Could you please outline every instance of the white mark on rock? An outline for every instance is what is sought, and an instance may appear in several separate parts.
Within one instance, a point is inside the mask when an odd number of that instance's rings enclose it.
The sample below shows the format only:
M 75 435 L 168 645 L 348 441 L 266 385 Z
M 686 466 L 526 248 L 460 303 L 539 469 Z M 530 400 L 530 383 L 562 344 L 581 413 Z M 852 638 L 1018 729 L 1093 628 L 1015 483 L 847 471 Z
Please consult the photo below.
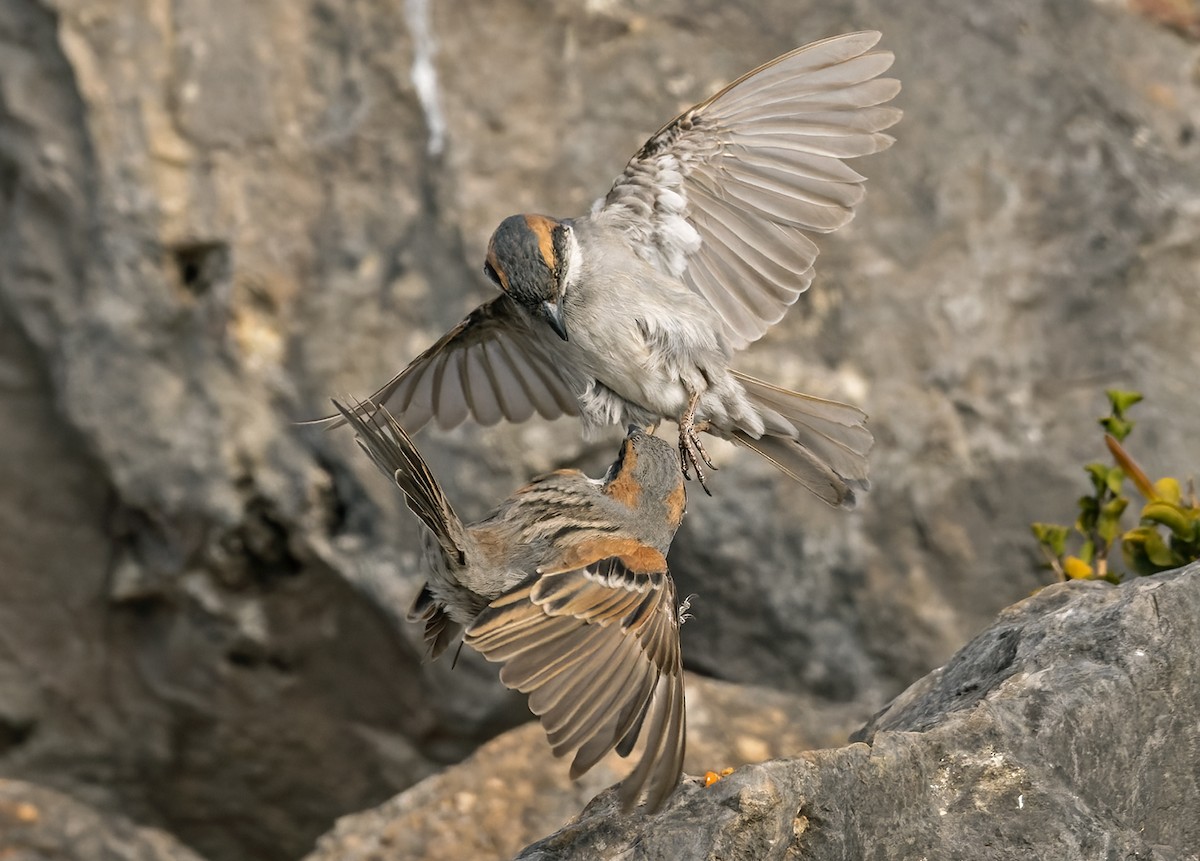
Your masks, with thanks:
M 428 152 L 432 155 L 439 155 L 444 148 L 446 132 L 446 121 L 440 104 L 436 66 L 434 60 L 437 48 L 432 29 L 430 8 L 433 0 L 405 0 L 405 18 L 413 40 L 414 56 L 411 72 L 413 85 L 425 116 L 428 132 Z
M 1018 794 L 1018 809 L 1023 809 L 1024 807 L 1023 794 Z
M 1143 649 L 1139 648 L 1137 649 L 1136 649 L 1134 654 L 1139 657 L 1143 657 L 1146 653 Z

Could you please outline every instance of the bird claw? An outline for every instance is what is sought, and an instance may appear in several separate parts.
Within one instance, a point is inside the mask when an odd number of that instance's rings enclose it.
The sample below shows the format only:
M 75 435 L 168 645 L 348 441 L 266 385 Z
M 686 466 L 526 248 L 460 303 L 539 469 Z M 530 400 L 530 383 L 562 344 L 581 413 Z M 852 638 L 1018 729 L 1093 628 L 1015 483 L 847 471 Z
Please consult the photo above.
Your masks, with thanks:
M 707 495 L 713 495 L 707 484 L 703 464 L 713 471 L 718 471 L 707 453 L 700 438 L 700 434 L 709 428 L 710 424 L 707 420 L 699 422 L 695 422 L 695 411 L 699 396 L 694 394 L 687 409 L 679 421 L 680 433 L 679 444 L 682 472 L 685 479 L 691 481 L 690 469 L 694 469 L 702 488 Z
M 677 610 L 678 622 L 680 625 L 695 617 L 689 611 L 692 605 L 691 601 L 699 596 L 695 592 L 685 597 L 679 605 Z
M 699 429 L 681 430 L 680 439 L 680 446 L 682 469 L 685 479 L 691 480 L 690 469 L 694 469 L 702 488 L 708 496 L 713 495 L 706 482 L 706 474 L 701 464 L 715 471 L 717 467 L 712 463 L 698 437 Z

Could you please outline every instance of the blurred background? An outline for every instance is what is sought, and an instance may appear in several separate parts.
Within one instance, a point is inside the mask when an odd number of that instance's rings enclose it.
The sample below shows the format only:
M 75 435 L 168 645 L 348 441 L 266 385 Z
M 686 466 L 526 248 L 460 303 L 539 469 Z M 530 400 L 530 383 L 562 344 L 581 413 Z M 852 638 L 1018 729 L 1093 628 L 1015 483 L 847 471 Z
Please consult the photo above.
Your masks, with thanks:
M 1104 388 L 1135 388 L 1147 394 L 1127 446 L 1152 476 L 1200 472 L 1200 7 L 1192 0 L 785 0 L 263 0 L 4 0 L 0 15 L 0 774 L 62 792 L 95 809 L 169 831 L 208 859 L 297 859 L 342 814 L 379 804 L 530 716 L 476 656 L 422 666 L 416 631 L 401 619 L 420 581 L 416 522 L 346 433 L 296 425 L 329 412 L 329 396 L 367 395 L 493 290 L 479 271 L 490 230 L 512 212 L 583 213 L 652 131 L 741 73 L 804 42 L 855 29 L 880 29 L 904 86 L 894 148 L 852 165 L 869 177 L 867 198 L 848 227 L 821 239 L 816 281 L 782 323 L 738 359 L 737 367 L 788 387 L 860 404 L 871 414 L 873 490 L 854 513 L 833 511 L 747 454 L 720 447 L 713 499 L 696 492 L 670 558 L 682 594 L 697 593 L 683 636 L 686 666 L 696 674 L 794 696 L 835 742 L 910 683 L 941 663 L 1004 607 L 1049 581 L 1028 523 L 1071 519 L 1087 481 L 1079 465 L 1105 455 L 1094 419 L 1107 411 Z M 537 471 L 576 465 L 597 475 L 615 454 L 620 433 L 586 444 L 574 422 L 423 431 L 418 438 L 460 513 L 473 519 Z

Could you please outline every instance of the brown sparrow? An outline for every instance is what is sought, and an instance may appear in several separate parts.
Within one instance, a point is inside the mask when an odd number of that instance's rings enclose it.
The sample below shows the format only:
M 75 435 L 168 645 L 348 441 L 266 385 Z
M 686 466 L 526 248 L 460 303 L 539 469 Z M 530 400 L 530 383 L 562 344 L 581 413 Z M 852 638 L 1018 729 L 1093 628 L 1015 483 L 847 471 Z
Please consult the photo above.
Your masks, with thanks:
M 424 623 L 428 654 L 437 658 L 465 627 L 464 641 L 490 661 L 503 663 L 499 678 L 506 686 L 529 694 L 530 709 L 539 716 L 556 756 L 575 751 L 570 773 L 574 780 L 614 748 L 626 757 L 640 736 L 645 742 L 641 758 L 619 789 L 623 805 L 629 810 L 645 788 L 647 811 L 659 808 L 680 780 L 685 742 L 684 694 L 679 634 L 682 613 L 664 557 L 684 513 L 686 494 L 673 445 L 631 426 L 617 458 L 602 480 L 593 480 L 577 470 L 561 470 L 538 477 L 505 500 L 484 520 L 463 525 L 411 440 L 387 410 L 359 403 L 348 408 L 334 404 L 354 429 L 360 446 L 403 492 L 408 506 L 426 526 L 425 559 L 431 575 L 413 604 L 409 618 Z
M 863 178 L 842 160 L 881 151 L 894 141 L 881 131 L 899 121 L 900 110 L 884 106 L 900 89 L 899 81 L 879 77 L 894 61 L 890 52 L 871 52 L 881 34 L 860 32 L 830 38 L 794 50 L 749 73 L 675 119 L 650 138 L 588 215 L 565 219 L 523 213 L 503 220 L 489 242 L 484 270 L 502 294 L 478 308 L 371 397 L 415 431 L 432 417 L 445 429 L 472 417 L 481 423 L 578 414 L 587 430 L 611 424 L 647 426 L 666 418 L 678 421 L 683 472 L 712 465 L 698 435 L 705 430 L 748 447 L 831 504 L 852 506 L 855 488 L 866 488 L 866 455 L 873 441 L 861 409 L 784 389 L 729 368 L 730 356 L 764 334 L 811 283 L 817 248 L 807 234 L 829 232 L 848 222 L 863 194 Z

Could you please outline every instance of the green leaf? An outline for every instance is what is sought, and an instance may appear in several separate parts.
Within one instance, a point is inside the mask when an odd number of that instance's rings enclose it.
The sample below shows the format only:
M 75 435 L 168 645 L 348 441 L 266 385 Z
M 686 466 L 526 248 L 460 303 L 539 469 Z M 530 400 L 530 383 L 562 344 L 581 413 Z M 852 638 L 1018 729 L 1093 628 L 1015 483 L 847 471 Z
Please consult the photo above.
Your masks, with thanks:
M 1106 488 L 1115 496 L 1120 496 L 1125 478 L 1125 473 L 1120 467 L 1113 467 L 1108 472 L 1106 478 Z
M 1145 526 L 1140 526 L 1126 532 L 1122 539 L 1122 550 L 1124 559 L 1128 567 L 1141 576 L 1151 575 L 1157 573 L 1163 569 L 1151 561 L 1146 551 L 1146 542 L 1151 535 L 1158 536 L 1153 527 Z
M 1057 558 L 1061 558 L 1065 552 L 1066 541 L 1069 531 L 1068 527 L 1059 525 L 1039 522 L 1030 525 L 1037 541 L 1044 546 Z
M 1087 539 L 1082 544 L 1078 555 L 1083 561 L 1089 564 L 1093 562 L 1095 557 L 1095 545 L 1091 539 Z
M 1135 404 L 1143 400 L 1143 395 L 1139 392 L 1131 390 L 1108 389 L 1106 393 L 1115 416 L 1122 417 L 1127 410 Z
M 1106 431 L 1119 441 L 1123 441 L 1133 429 L 1135 423 L 1118 416 L 1109 416 L 1099 420 L 1099 424 L 1104 427 Z
M 1108 484 L 1108 478 L 1111 468 L 1103 463 L 1094 462 L 1085 465 L 1084 469 L 1090 476 L 1096 496 L 1102 495 Z
M 1119 531 L 1119 524 L 1121 516 L 1128 504 L 1128 498 L 1118 497 L 1104 504 L 1100 510 L 1097 525 L 1097 532 L 1106 545 L 1111 545 Z
M 1185 540 L 1189 539 L 1193 531 L 1193 521 L 1187 511 L 1178 504 L 1157 500 L 1148 503 L 1143 508 L 1141 514 L 1142 521 L 1161 524 L 1169 529 L 1174 534 Z
M 1183 562 L 1170 549 L 1157 531 L 1151 530 L 1146 535 L 1144 546 L 1145 554 L 1153 564 L 1163 570 L 1176 567 Z
M 1080 513 L 1075 527 L 1082 533 L 1086 534 L 1091 532 L 1095 527 L 1099 512 L 1099 504 L 1096 498 L 1091 496 L 1079 497 L 1078 505 Z

